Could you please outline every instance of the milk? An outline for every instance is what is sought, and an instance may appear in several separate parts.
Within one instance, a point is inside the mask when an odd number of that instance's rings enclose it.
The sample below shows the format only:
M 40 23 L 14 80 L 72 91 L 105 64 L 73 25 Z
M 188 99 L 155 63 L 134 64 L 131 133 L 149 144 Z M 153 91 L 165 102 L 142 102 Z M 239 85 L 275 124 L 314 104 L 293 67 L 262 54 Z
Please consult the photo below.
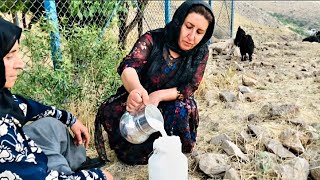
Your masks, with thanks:
M 188 180 L 188 162 L 187 158 L 181 151 L 181 144 L 179 136 L 169 136 L 165 135 L 165 136 L 157 138 L 153 144 L 153 149 L 154 149 L 153 153 L 148 161 L 148 166 L 149 180 Z
M 154 129 L 160 132 L 163 137 L 167 136 L 167 133 L 165 131 L 163 122 L 160 121 L 156 119 L 150 118 L 150 120 L 148 120 L 149 125 Z

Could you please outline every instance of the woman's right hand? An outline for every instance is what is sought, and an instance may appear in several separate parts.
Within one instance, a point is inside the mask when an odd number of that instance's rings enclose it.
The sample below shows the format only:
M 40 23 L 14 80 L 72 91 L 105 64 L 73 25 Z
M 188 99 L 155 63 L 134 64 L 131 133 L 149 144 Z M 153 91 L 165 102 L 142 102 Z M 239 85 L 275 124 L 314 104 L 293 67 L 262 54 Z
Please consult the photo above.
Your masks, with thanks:
M 134 113 L 138 111 L 143 108 L 147 103 L 148 105 L 149 97 L 148 93 L 144 88 L 140 88 L 138 89 L 134 89 L 130 92 L 128 97 L 127 100 L 126 106 L 126 110 L 131 113 Z

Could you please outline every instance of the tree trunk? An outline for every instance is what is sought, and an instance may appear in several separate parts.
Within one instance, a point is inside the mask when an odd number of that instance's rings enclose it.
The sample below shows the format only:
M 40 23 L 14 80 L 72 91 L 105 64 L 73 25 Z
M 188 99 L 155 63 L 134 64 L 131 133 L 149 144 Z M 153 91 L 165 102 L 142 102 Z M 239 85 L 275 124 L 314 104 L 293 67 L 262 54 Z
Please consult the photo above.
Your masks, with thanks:
M 120 24 L 119 29 L 119 48 L 122 50 L 124 50 L 126 45 L 126 40 L 128 35 L 137 24 L 139 25 L 138 28 L 138 32 L 140 37 L 141 35 L 143 30 L 142 23 L 143 13 L 144 9 L 148 2 L 148 0 L 138 0 L 138 11 L 136 15 L 132 21 L 128 26 L 126 26 L 126 22 L 128 17 L 128 12 L 120 12 L 119 15 Z M 125 4 L 124 4 L 126 9 L 129 9 L 129 5 L 125 2 Z
M 122 51 L 124 48 L 124 43 L 126 39 L 125 35 L 126 27 L 126 23 L 128 16 L 128 11 L 121 11 L 119 14 L 119 19 L 120 23 L 119 28 L 119 38 L 118 45 L 119 43 L 119 47 Z M 125 8 L 126 9 L 128 10 L 129 8 L 129 6 L 127 2 L 125 1 L 123 1 L 122 4 Z

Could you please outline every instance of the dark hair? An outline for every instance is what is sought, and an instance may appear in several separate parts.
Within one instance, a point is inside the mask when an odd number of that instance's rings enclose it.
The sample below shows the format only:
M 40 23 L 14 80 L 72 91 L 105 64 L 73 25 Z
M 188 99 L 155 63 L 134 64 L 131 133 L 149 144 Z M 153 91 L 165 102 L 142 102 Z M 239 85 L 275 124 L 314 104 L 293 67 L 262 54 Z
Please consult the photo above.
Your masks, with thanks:
M 190 8 L 188 13 L 186 14 L 189 14 L 193 12 L 204 16 L 205 18 L 209 23 L 210 24 L 213 20 L 212 14 L 211 14 L 207 8 L 201 5 L 195 5 Z

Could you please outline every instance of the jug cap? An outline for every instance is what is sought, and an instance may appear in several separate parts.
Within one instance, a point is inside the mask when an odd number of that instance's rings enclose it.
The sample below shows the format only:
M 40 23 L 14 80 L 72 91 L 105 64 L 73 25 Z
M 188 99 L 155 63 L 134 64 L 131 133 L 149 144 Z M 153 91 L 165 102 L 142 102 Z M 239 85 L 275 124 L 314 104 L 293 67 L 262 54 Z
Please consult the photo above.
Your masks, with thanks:
M 165 136 L 157 138 L 153 144 L 153 149 L 157 151 L 166 152 L 181 152 L 182 148 L 182 145 L 179 136 Z

